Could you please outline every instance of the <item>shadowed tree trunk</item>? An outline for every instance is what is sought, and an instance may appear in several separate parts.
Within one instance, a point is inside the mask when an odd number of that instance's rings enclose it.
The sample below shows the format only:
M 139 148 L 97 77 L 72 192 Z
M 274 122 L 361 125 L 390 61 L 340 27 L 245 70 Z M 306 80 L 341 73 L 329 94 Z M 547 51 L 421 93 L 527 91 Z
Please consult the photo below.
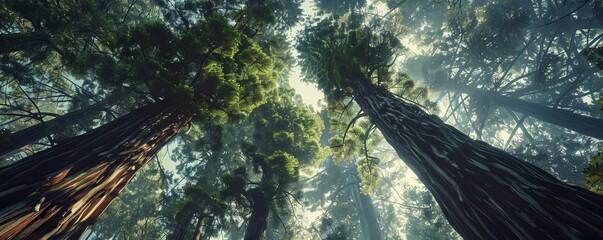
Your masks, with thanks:
M 351 168 L 354 174 L 355 181 L 357 182 L 353 187 L 352 192 L 355 206 L 357 210 L 360 221 L 363 239 L 378 240 L 384 239 L 383 238 L 380 225 L 378 221 L 378 214 L 372 200 L 371 196 L 364 194 L 360 192 L 360 187 L 358 183 L 361 181 L 358 175 L 356 166 L 352 164 Z
M 0 149 L 0 158 L 4 157 L 16 151 L 21 148 L 49 135 L 64 132 L 65 129 L 79 122 L 81 119 L 108 108 L 113 104 L 113 100 L 107 100 L 100 102 L 66 114 L 55 118 L 48 121 L 42 122 L 16 132 L 9 135 L 9 146 Z
M 547 107 L 542 105 L 515 98 L 504 96 L 494 92 L 490 92 L 457 84 L 447 83 L 451 90 L 468 94 L 471 96 L 483 97 L 488 99 L 490 104 L 498 106 L 505 107 L 509 109 L 543 121 L 549 123 L 574 131 L 580 134 L 592 137 L 599 139 L 603 139 L 603 119 L 590 117 L 574 113 L 566 110 Z
M 193 216 L 189 214 L 187 214 L 187 215 L 178 220 L 176 227 L 169 239 L 172 240 L 184 240 L 186 235 L 188 226 L 189 226 Z
M 0 239 L 76 239 L 91 225 L 132 178 L 138 170 L 142 167 L 185 125 L 190 122 L 192 115 L 190 107 L 167 101 L 161 101 L 134 111 L 112 122 L 83 135 L 70 139 L 59 145 L 26 158 L 11 165 L 0 168 L 0 203 Z
M 266 240 L 267 234 L 266 235 L 268 217 L 269 213 L 269 199 L 262 193 L 258 193 L 253 197 L 254 201 L 252 204 L 252 213 L 246 230 L 244 240 Z
M 562 182 L 546 172 L 501 150 L 480 141 L 476 141 L 419 108 L 397 98 L 386 90 L 370 83 L 360 72 L 349 78 L 355 100 L 405 162 L 432 193 L 450 223 L 464 239 L 595 239 L 603 237 L 603 197 L 576 186 L 572 186 Z
M 201 239 L 201 235 L 203 223 L 204 218 L 202 217 L 198 217 L 197 220 L 195 227 L 194 235 L 193 239 L 195 240 L 199 240 Z

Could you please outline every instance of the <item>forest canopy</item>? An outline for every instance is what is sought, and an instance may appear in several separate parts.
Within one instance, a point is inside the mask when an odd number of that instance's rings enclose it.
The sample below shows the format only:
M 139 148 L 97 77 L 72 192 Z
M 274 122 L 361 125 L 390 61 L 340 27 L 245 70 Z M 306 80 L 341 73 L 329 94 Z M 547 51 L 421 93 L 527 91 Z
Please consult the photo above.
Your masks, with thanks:
M 0 2 L 0 93 L 0 239 L 338 239 L 603 239 L 603 1 L 450 0 L 446 1 L 378 0 L 8 0 Z

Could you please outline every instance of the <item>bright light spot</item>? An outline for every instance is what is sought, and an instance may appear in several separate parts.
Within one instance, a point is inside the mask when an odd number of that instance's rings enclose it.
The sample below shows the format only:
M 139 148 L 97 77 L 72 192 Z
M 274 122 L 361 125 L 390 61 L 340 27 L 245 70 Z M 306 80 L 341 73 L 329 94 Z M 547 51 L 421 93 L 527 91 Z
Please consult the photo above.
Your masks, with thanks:
M 304 104 L 312 106 L 314 110 L 320 110 L 319 104 L 324 98 L 323 94 L 315 85 L 303 82 L 302 81 L 302 76 L 300 67 L 296 64 L 293 68 L 289 77 L 289 83 L 292 88 L 302 97 Z M 302 1 L 301 7 L 303 11 L 303 20 L 307 17 L 314 17 L 317 11 L 314 6 L 314 1 Z M 288 34 L 293 46 L 295 46 L 295 37 L 299 31 L 303 30 L 303 24 L 299 24 L 292 28 Z M 293 47 L 292 54 L 297 58 L 298 53 Z
M 292 88 L 295 89 L 296 93 L 299 94 L 306 105 L 310 105 L 315 110 L 320 110 L 319 104 L 324 98 L 323 93 L 317 89 L 315 85 L 303 82 L 302 83 L 302 78 L 299 66 L 295 66 L 290 75 L 289 83 Z

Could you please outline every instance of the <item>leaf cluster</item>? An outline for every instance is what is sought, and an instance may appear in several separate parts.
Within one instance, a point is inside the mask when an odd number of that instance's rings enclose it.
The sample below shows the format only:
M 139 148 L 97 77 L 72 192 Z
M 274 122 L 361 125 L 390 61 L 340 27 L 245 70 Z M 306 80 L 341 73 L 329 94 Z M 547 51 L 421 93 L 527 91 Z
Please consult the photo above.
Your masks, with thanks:
M 212 16 L 180 31 L 175 31 L 162 21 L 151 21 L 135 27 L 123 29 L 123 33 L 117 35 L 109 40 L 107 46 L 110 51 L 87 52 L 76 57 L 71 66 L 81 74 L 96 77 L 107 87 L 133 86 L 147 91 L 155 99 L 172 99 L 192 106 L 200 118 L 240 119 L 265 100 L 265 92 L 273 87 L 275 79 L 273 71 L 273 60 L 251 39 L 240 33 L 223 17 Z
M 316 83 L 323 91 L 328 101 L 339 101 L 351 94 L 350 85 L 355 78 L 363 80 L 368 79 L 376 84 L 385 85 L 392 80 L 390 68 L 394 62 L 396 53 L 401 46 L 399 40 L 392 34 L 386 31 L 375 33 L 370 27 L 362 25 L 362 19 L 359 15 L 349 14 L 342 17 L 330 17 L 304 29 L 297 39 L 300 62 L 305 81 Z
M 584 171 L 586 178 L 584 184 L 592 191 L 599 194 L 603 194 L 603 148 L 601 148 L 598 154 L 592 157 L 589 162 L 587 167 Z M 603 110 L 603 93 L 599 98 L 599 103 L 600 101 L 602 112 Z

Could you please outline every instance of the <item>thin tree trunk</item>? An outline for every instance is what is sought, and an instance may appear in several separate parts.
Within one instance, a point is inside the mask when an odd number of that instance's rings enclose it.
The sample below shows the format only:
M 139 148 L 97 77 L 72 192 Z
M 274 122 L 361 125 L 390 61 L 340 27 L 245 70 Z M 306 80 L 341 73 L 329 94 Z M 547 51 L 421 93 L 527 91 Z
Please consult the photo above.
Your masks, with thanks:
M 193 239 L 195 240 L 199 240 L 201 239 L 201 235 L 203 223 L 203 219 L 204 218 L 200 217 L 198 219 L 197 217 L 197 222 L 195 226 L 195 230 Z
M 101 102 L 100 102 L 63 115 L 55 118 L 48 121 L 42 122 L 16 132 L 9 135 L 9 145 L 5 148 L 0 148 L 0 158 L 5 157 L 23 147 L 33 143 L 38 140 L 46 136 L 63 132 L 69 127 L 79 122 L 81 119 L 96 113 L 104 109 L 111 107 L 113 100 L 106 100 Z
M 468 94 L 471 96 L 478 96 L 487 97 L 492 105 L 498 105 L 543 121 L 549 123 L 574 131 L 581 134 L 599 139 L 603 139 L 603 119 L 590 117 L 578 114 L 565 110 L 547 107 L 542 105 L 515 98 L 503 96 L 497 93 L 455 84 L 448 84 L 451 90 Z
M 191 121 L 190 107 L 166 101 L 161 101 L 134 111 L 127 115 L 85 134 L 68 140 L 62 144 L 33 155 L 6 167 L 0 168 L 0 203 L 0 239 L 77 239 L 98 217 L 138 171 L 185 125 Z
M 378 219 L 378 215 L 374 205 L 371 197 L 360 192 L 359 184 L 354 184 L 352 191 L 353 197 L 360 221 L 361 228 L 362 232 L 362 239 L 367 240 L 379 240 L 383 239 L 383 237 Z M 351 167 L 353 170 L 355 182 L 360 182 L 357 171 L 356 170 L 356 166 L 352 165 Z
M 189 214 L 185 217 L 184 217 L 178 221 L 175 229 L 169 239 L 172 240 L 184 240 L 186 235 L 188 226 L 189 226 L 192 219 L 192 215 Z
M 386 90 L 372 84 L 359 73 L 350 78 L 355 100 L 405 162 L 432 193 L 450 223 L 464 239 L 603 239 L 603 197 L 576 186 L 572 186 L 562 182 L 546 172 L 501 150 L 480 141 L 476 141 L 452 127 L 444 123 L 437 117 L 426 113 L 419 108 L 397 98 Z

